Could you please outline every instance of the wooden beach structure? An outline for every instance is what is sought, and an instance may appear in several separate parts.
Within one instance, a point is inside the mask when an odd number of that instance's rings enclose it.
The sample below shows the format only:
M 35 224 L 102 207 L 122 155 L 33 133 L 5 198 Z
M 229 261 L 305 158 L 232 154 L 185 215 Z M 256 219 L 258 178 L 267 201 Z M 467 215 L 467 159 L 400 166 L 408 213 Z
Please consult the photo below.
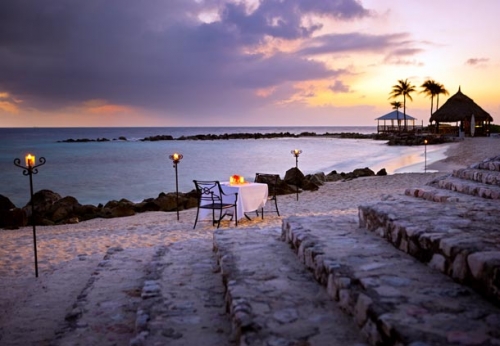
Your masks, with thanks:
M 377 133 L 396 133 L 404 131 L 404 116 L 403 112 L 396 110 L 393 111 L 375 119 L 377 122 Z M 406 115 L 406 122 L 407 120 L 406 132 L 415 132 L 421 130 L 423 126 L 419 126 L 414 123 L 417 119 L 407 114 Z
M 460 86 L 458 92 L 452 96 L 437 110 L 433 113 L 430 119 L 431 124 L 435 121 L 434 132 L 437 134 L 453 134 L 461 137 L 468 136 L 489 136 L 489 128 L 493 119 L 491 115 L 485 111 L 470 98 L 461 92 Z

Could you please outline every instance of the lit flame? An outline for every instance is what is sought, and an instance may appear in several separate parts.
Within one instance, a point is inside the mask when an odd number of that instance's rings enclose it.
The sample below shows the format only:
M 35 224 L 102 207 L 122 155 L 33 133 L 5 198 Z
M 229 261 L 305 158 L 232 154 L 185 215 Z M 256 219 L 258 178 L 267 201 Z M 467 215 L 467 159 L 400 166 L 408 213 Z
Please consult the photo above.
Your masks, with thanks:
M 34 156 L 30 154 L 29 154 L 25 157 L 26 161 L 26 166 L 29 167 L 33 167 L 35 164 L 35 156 Z
M 237 184 L 241 184 L 245 183 L 244 177 L 239 175 L 232 175 L 229 180 L 229 181 L 231 185 Z

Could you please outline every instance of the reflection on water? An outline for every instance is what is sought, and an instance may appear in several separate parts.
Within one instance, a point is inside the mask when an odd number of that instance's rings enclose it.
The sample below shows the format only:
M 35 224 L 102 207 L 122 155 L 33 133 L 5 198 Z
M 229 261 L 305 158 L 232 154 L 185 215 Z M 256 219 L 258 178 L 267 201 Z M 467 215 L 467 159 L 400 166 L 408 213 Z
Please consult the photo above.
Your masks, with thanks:
M 420 153 L 416 153 L 400 158 L 396 158 L 391 165 L 393 168 L 392 173 L 424 172 L 432 173 L 433 172 L 437 172 L 436 170 L 432 170 L 426 169 L 429 165 L 437 161 L 442 160 L 446 158 L 445 152 L 446 152 L 450 145 L 451 144 L 443 144 L 439 145 L 434 145 L 425 147 L 421 147 Z M 389 174 L 389 169 L 386 168 Z

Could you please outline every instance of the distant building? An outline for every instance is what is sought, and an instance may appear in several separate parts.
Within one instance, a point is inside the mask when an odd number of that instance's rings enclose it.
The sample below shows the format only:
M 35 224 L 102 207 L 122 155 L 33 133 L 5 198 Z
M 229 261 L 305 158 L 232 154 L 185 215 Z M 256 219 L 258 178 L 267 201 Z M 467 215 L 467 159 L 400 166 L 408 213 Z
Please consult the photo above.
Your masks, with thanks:
M 403 112 L 395 110 L 380 117 L 376 118 L 377 122 L 377 133 L 392 132 L 399 132 L 404 131 L 404 116 Z M 415 125 L 415 122 L 417 119 L 407 114 L 406 113 L 407 132 L 413 132 L 418 129 L 423 128 Z M 379 123 L 383 120 L 383 124 Z
M 489 136 L 489 127 L 493 119 L 490 114 L 485 111 L 470 98 L 463 94 L 459 88 L 458 92 L 452 96 L 436 111 L 432 115 L 430 119 L 431 124 L 435 122 L 435 133 L 442 134 L 451 133 L 460 136 Z

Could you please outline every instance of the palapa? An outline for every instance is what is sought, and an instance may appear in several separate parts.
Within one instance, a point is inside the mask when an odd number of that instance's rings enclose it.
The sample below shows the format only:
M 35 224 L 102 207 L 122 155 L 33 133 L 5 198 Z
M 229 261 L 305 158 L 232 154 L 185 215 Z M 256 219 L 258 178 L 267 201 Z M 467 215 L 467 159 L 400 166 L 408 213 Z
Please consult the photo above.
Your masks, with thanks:
M 459 86 L 459 89 L 457 93 L 449 98 L 438 110 L 433 113 L 430 119 L 431 124 L 434 121 L 438 123 L 468 121 L 470 122 L 472 115 L 474 115 L 476 123 L 494 121 L 490 114 L 485 111 L 470 98 L 462 93 Z

